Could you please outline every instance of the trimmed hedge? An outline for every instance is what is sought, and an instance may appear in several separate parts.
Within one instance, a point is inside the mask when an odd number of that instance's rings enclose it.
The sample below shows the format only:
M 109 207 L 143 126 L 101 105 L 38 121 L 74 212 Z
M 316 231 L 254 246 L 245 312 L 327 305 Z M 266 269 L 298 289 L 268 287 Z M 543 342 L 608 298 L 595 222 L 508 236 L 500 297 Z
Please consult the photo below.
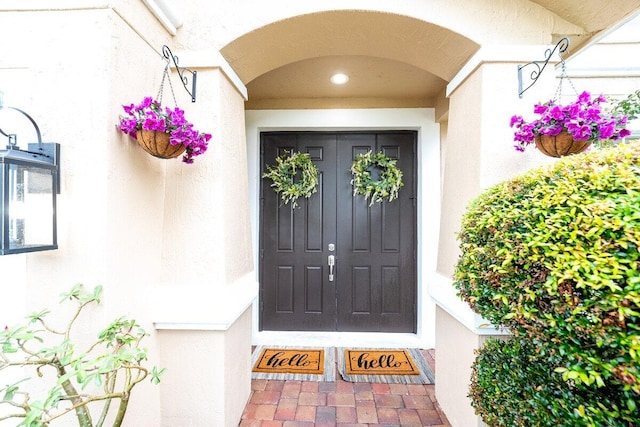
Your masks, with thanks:
M 459 236 L 462 252 L 453 278 L 461 297 L 477 312 L 494 324 L 510 328 L 518 345 L 521 340 L 536 343 L 537 357 L 552 378 L 568 387 L 561 395 L 568 403 L 573 393 L 587 398 L 582 407 L 574 408 L 587 425 L 640 425 L 639 407 L 640 399 L 640 195 L 640 144 L 633 143 L 565 158 L 546 168 L 540 168 L 490 188 L 470 204 L 464 216 Z M 526 371 L 512 371 L 517 383 L 531 381 Z M 588 407 L 597 408 L 604 418 L 590 418 Z M 544 411 L 545 406 L 533 399 L 531 411 Z M 476 368 L 476 377 L 489 367 L 480 363 Z M 475 388 L 470 395 L 479 397 L 487 390 Z M 523 405 L 524 400 L 515 395 L 513 406 Z M 503 402 L 495 407 L 501 417 Z M 490 413 L 490 408 L 479 412 Z M 626 420 L 621 424 L 614 420 Z
M 491 339 L 477 352 L 477 357 L 472 368 L 472 382 L 469 396 L 476 411 L 490 427 L 593 427 L 597 426 L 620 427 L 638 426 L 637 408 L 628 406 L 628 401 L 632 405 L 638 400 L 638 396 L 631 391 L 616 387 L 595 388 L 577 385 L 571 381 L 565 381 L 551 367 L 565 362 L 562 357 L 540 351 L 547 347 L 525 339 L 514 338 L 507 341 Z

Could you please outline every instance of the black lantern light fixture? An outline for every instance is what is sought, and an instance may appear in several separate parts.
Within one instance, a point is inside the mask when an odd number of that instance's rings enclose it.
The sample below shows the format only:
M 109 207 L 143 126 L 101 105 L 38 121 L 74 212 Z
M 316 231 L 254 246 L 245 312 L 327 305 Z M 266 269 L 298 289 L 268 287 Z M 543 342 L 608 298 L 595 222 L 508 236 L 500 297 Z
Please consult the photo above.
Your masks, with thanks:
M 60 145 L 56 143 L 43 143 L 40 131 L 35 121 L 25 112 L 17 108 L 3 106 L 1 91 L 0 94 L 0 123 L 4 122 L 1 117 L 9 110 L 16 111 L 28 119 L 35 129 L 38 143 L 29 143 L 27 150 L 21 150 L 17 143 L 17 134 L 3 131 L 0 125 L 0 134 L 8 138 L 8 144 L 4 150 L 0 150 L 0 255 L 57 249 L 56 204 L 56 195 L 60 193 Z

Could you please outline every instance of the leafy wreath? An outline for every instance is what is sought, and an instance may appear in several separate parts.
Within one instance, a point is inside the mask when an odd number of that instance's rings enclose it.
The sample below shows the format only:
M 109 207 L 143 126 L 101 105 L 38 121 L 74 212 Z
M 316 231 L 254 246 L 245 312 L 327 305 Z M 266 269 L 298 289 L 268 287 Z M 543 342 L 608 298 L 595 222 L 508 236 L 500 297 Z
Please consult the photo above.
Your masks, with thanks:
M 262 177 L 272 179 L 272 186 L 277 194 L 279 194 L 285 204 L 288 204 L 291 200 L 293 209 L 298 207 L 297 200 L 300 197 L 309 198 L 312 194 L 317 192 L 318 182 L 318 170 L 316 166 L 312 161 L 308 153 L 302 153 L 298 152 L 292 153 L 285 151 L 282 156 L 276 157 L 277 165 L 273 167 L 267 166 L 268 171 Z M 296 179 L 299 172 L 299 179 Z
M 354 195 L 359 194 L 364 196 L 366 200 L 370 200 L 369 206 L 371 206 L 376 202 L 383 202 L 386 197 L 389 202 L 397 198 L 400 187 L 404 185 L 402 179 L 402 171 L 396 167 L 397 160 L 392 159 L 380 152 L 374 154 L 370 151 L 364 154 L 359 154 L 356 158 L 351 167 L 352 178 L 351 183 L 354 189 Z M 373 165 L 381 170 L 379 180 L 374 181 L 370 170 Z

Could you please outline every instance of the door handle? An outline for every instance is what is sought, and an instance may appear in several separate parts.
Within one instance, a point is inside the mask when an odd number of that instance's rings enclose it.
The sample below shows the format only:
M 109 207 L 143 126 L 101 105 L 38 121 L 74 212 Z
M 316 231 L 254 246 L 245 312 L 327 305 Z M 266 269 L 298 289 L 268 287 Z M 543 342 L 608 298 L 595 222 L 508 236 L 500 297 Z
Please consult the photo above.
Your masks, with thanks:
M 335 257 L 334 255 L 330 255 L 328 256 L 329 276 L 328 278 L 331 283 L 334 279 L 334 275 L 333 273 L 335 262 Z

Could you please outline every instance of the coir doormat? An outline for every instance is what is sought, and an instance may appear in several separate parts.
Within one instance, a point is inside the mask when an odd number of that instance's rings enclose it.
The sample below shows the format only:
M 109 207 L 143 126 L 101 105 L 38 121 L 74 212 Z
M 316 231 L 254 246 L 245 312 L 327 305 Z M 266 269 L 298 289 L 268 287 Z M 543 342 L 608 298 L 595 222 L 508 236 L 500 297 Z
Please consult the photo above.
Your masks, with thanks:
M 434 384 L 434 375 L 418 349 L 338 349 L 338 370 L 345 381 L 356 382 L 374 382 L 408 384 Z
M 310 381 L 335 381 L 335 373 L 333 351 L 322 348 L 300 348 L 278 347 L 259 347 L 254 350 L 252 378 L 257 379 L 269 379 L 284 380 L 288 379 Z

